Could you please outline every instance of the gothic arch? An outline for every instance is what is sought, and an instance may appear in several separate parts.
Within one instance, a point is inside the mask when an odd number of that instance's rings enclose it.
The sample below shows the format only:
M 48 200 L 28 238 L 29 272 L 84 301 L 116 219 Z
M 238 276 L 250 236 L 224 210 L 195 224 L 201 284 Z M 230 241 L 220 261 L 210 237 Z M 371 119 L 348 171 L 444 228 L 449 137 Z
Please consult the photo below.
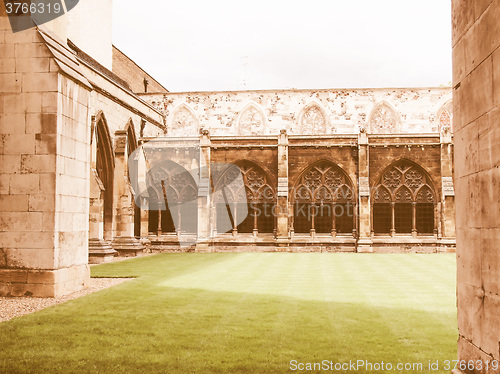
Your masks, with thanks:
M 239 112 L 236 123 L 237 123 L 237 129 L 238 135 L 242 136 L 253 135 L 268 135 L 268 121 L 266 116 L 260 105 L 252 101 L 244 106 Z
M 436 202 L 437 195 L 430 174 L 422 167 L 413 161 L 406 159 L 400 159 L 387 167 L 381 172 L 374 188 L 375 194 L 381 186 L 388 192 L 392 203 L 396 200 L 395 192 L 405 185 L 409 189 L 411 196 L 411 200 L 413 203 L 416 199 L 418 191 L 420 191 L 425 185 L 433 193 L 433 202 Z M 372 203 L 381 199 L 385 199 L 382 194 L 379 198 L 379 196 L 373 195 Z
M 355 230 L 355 194 L 353 184 L 347 173 L 331 161 L 320 160 L 307 167 L 298 177 L 292 190 L 290 199 L 293 209 L 292 231 L 299 233 L 309 233 L 313 235 L 317 233 L 330 233 L 335 236 L 339 233 L 348 233 L 353 234 Z
M 384 100 L 376 104 L 370 113 L 369 118 L 369 133 L 374 134 L 390 134 L 399 133 L 400 131 L 401 120 L 396 110 L 391 104 Z
M 158 224 L 158 233 L 164 233 L 183 232 L 196 233 L 198 214 L 197 202 L 198 192 L 198 186 L 192 175 L 185 168 L 174 162 L 169 160 L 157 165 L 150 170 L 147 175 L 147 183 L 150 199 L 156 204 L 157 212 L 153 213 L 150 209 L 150 217 L 153 217 L 154 222 Z M 150 230 L 155 228 L 150 219 Z
M 170 115 L 169 125 L 167 130 L 169 135 L 179 136 L 186 137 L 192 136 L 193 137 L 198 135 L 199 131 L 199 120 L 196 114 L 192 108 L 186 103 L 182 103 L 173 109 L 172 113 Z
M 127 153 L 129 157 L 138 147 L 138 142 L 135 130 L 135 127 L 132 119 L 130 118 L 127 123 L 125 129 L 127 136 L 127 140 L 128 151 Z
M 99 179 L 98 183 L 102 186 L 103 190 L 102 196 L 103 202 L 103 215 L 105 237 L 109 239 L 112 234 L 113 210 L 113 189 L 114 179 L 115 157 L 111 138 L 106 118 L 103 112 L 101 110 L 96 116 L 95 124 L 96 154 L 96 171 Z
M 248 160 L 241 160 L 233 164 L 224 171 L 215 184 L 213 204 L 216 215 L 216 227 L 218 232 L 222 233 L 230 231 L 234 233 L 273 233 L 275 229 L 275 216 L 276 190 L 268 172 L 256 163 Z
M 350 178 L 344 170 L 334 163 L 328 160 L 320 160 L 305 168 L 299 175 L 295 183 L 291 199 L 292 202 L 301 201 L 309 201 L 313 202 L 320 201 L 334 202 L 338 200 L 345 200 L 354 201 L 354 191 L 353 184 Z
M 312 100 L 301 109 L 298 116 L 298 129 L 297 133 L 305 135 L 323 135 L 331 132 L 329 128 L 329 119 L 325 110 L 321 104 L 316 100 Z
M 430 176 L 427 171 L 417 164 L 407 159 L 402 159 L 393 163 L 383 170 L 374 188 L 371 201 L 372 207 L 372 226 L 374 234 L 389 234 L 393 235 L 397 233 L 417 235 L 417 233 L 424 234 L 433 234 L 436 230 L 436 213 L 437 195 Z
M 438 130 L 440 133 L 444 133 L 449 132 L 453 133 L 453 102 L 450 98 L 446 103 L 442 105 L 437 114 L 437 118 Z

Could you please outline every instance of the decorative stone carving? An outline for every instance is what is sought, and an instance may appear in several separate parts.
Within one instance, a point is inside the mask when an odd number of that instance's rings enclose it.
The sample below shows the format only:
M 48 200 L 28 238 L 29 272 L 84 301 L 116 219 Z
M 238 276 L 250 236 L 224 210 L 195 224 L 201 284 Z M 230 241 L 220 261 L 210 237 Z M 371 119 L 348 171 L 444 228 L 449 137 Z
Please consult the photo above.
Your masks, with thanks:
M 396 112 L 386 103 L 382 103 L 375 108 L 371 117 L 370 125 L 370 129 L 372 134 L 390 134 L 398 132 L 398 117 Z
M 256 202 L 269 202 L 275 200 L 275 193 L 268 176 L 260 167 L 250 162 L 244 162 L 244 163 L 230 167 L 222 176 L 216 184 L 215 193 L 215 203 L 244 202 L 246 197 L 247 201 Z
M 198 136 L 198 121 L 192 112 L 187 106 L 183 104 L 175 110 L 173 114 L 173 118 L 172 122 L 168 132 L 170 135 L 181 136 Z
M 326 120 L 323 113 L 317 105 L 313 105 L 306 109 L 301 117 L 300 128 L 300 133 L 308 135 L 320 135 L 326 133 Z
M 243 111 L 239 118 L 239 122 L 238 127 L 239 131 L 239 135 L 245 136 L 252 135 L 265 135 L 266 130 L 265 121 L 265 117 L 263 113 L 254 106 L 252 105 Z
M 439 131 L 443 133 L 448 133 L 453 132 L 453 105 L 452 101 L 450 101 L 444 105 L 440 112 L 439 117 Z
M 296 201 L 307 202 L 337 202 L 352 201 L 354 198 L 353 187 L 351 183 L 339 167 L 327 161 L 311 166 L 303 175 L 294 189 L 294 197 Z
M 408 162 L 402 161 L 397 163 L 384 173 L 379 184 L 375 190 L 373 201 L 377 203 L 398 202 L 398 203 L 419 202 L 429 202 L 434 203 L 435 197 L 431 183 L 421 170 L 416 166 Z

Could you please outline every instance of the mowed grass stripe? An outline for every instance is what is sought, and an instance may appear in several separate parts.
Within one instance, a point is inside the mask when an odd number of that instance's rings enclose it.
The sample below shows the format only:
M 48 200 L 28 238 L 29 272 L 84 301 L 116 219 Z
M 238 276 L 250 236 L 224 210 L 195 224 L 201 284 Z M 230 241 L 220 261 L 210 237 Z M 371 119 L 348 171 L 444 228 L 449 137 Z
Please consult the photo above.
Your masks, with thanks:
M 93 276 L 138 276 L 137 280 L 24 317 L 0 324 L 0 372 L 171 373 L 290 373 L 290 361 L 309 362 L 328 360 L 343 362 L 360 359 L 375 362 L 408 363 L 455 359 L 456 353 L 455 259 L 453 255 L 390 255 L 271 253 L 225 253 L 221 254 L 165 254 L 92 267 Z

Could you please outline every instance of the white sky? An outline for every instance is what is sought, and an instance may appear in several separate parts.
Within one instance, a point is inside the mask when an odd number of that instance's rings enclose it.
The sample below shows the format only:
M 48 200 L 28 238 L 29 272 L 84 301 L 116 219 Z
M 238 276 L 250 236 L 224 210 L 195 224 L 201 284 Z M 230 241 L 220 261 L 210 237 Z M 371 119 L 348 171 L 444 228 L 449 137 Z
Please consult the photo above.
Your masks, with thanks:
M 235 0 L 165 0 L 116 0 L 114 4 L 114 44 L 172 92 L 249 89 L 399 87 L 437 86 L 450 84 L 451 79 L 451 0 L 445 0 L 260 0 L 245 1 Z

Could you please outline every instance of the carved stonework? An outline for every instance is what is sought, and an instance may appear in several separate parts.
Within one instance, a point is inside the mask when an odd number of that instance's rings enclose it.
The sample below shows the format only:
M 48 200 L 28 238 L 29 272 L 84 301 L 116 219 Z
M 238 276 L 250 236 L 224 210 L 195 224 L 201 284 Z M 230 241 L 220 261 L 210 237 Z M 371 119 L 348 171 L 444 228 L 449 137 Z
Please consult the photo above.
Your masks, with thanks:
M 152 187 L 156 191 L 157 195 L 166 197 L 169 204 L 185 203 L 195 200 L 198 195 L 198 188 L 196 183 L 191 174 L 179 165 L 169 162 L 152 169 L 148 174 L 147 181 L 148 187 Z
M 194 136 L 198 135 L 198 121 L 190 110 L 186 106 L 182 106 L 175 111 L 171 126 L 169 130 L 169 134 L 179 136 Z
M 305 111 L 301 118 L 300 129 L 301 127 L 301 133 L 307 135 L 320 135 L 326 133 L 326 120 L 321 110 L 315 105 L 313 105 Z
M 300 178 L 299 182 L 294 191 L 294 197 L 296 201 L 305 202 L 344 202 L 354 200 L 353 186 L 341 170 L 335 165 L 326 161 L 313 166 Z
M 439 116 L 439 128 L 440 132 L 445 133 L 453 132 L 453 105 L 451 101 L 450 101 L 443 107 Z
M 245 136 L 252 135 L 265 135 L 265 118 L 261 111 L 254 107 L 249 107 L 241 114 L 238 127 L 239 129 L 239 135 Z
M 435 199 L 431 182 L 418 167 L 404 161 L 396 164 L 383 174 L 380 182 L 377 186 L 372 200 L 377 203 L 385 203 L 389 202 L 408 203 L 412 202 L 427 203 L 433 203 Z
M 244 164 L 231 166 L 222 176 L 216 185 L 215 199 L 215 203 L 243 202 L 247 201 L 254 202 L 269 202 L 275 200 L 275 194 L 270 181 L 266 173 L 261 168 L 254 164 L 249 162 L 242 163 Z
M 391 134 L 397 132 L 398 117 L 394 110 L 386 104 L 380 104 L 375 110 L 371 118 L 370 124 L 371 134 Z

